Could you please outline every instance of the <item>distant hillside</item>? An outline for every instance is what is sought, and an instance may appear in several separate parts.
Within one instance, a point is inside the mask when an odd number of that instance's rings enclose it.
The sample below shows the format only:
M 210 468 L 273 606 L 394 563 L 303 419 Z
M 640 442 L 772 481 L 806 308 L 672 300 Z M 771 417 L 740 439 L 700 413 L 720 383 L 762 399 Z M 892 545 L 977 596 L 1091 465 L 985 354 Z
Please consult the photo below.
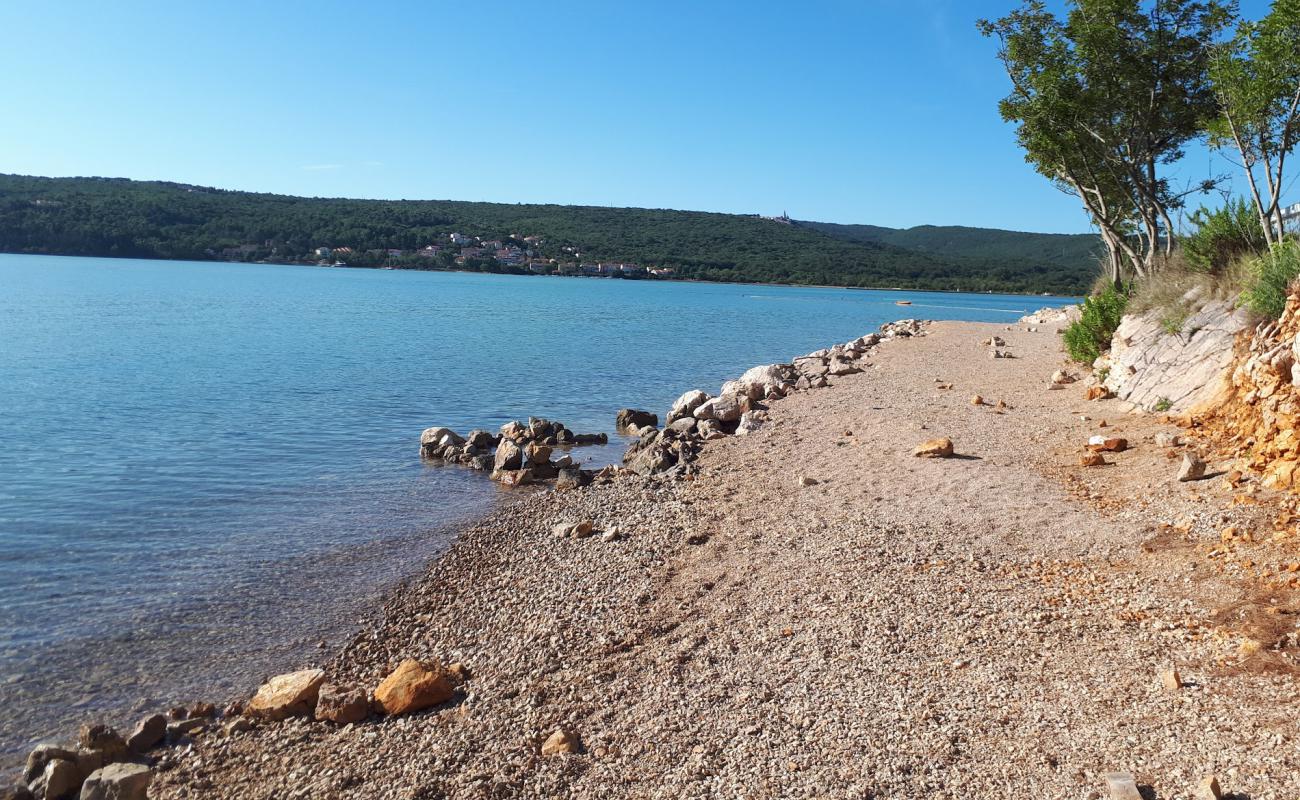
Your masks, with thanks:
M 936 226 L 926 225 L 905 229 L 898 229 L 868 225 L 848 225 L 814 222 L 799 222 L 798 224 L 846 241 L 885 244 L 928 254 L 1033 265 L 1046 264 L 1069 268 L 1081 264 L 1094 264 L 1101 253 L 1101 241 L 1095 234 L 1047 234 L 955 226 Z
M 525 269 L 479 255 L 458 264 L 450 248 L 433 260 L 415 257 L 418 248 L 445 241 L 451 232 L 506 242 L 512 234 L 541 237 L 534 257 L 564 261 L 614 260 L 675 269 L 675 276 L 686 279 L 980 291 L 1082 293 L 1092 281 L 1096 266 L 1083 247 L 1068 252 L 1035 242 L 1073 241 L 1079 237 L 962 229 L 929 229 L 937 231 L 969 231 L 971 235 L 907 241 L 912 232 L 880 228 L 780 222 L 752 216 L 651 209 L 432 201 L 390 201 L 311 198 L 221 190 L 173 183 L 101 178 L 52 178 L 0 175 L 0 252 L 183 259 L 228 259 L 292 262 L 314 261 L 317 246 L 347 247 L 349 265 L 518 272 Z

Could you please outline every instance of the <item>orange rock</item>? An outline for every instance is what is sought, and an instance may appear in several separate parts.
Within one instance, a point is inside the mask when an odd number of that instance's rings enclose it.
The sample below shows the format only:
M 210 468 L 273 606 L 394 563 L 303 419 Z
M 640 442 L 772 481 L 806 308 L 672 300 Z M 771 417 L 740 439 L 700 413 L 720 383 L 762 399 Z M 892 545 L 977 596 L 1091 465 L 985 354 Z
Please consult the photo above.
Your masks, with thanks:
M 541 746 L 541 755 L 546 756 L 576 753 L 580 750 L 580 742 L 578 737 L 563 728 L 559 728 L 550 735 Z
M 316 704 L 320 688 L 325 679 L 325 673 L 319 669 L 309 669 L 273 677 L 260 687 L 245 709 L 246 715 L 275 720 L 281 720 L 295 716 L 309 715 Z
M 409 659 L 402 663 L 382 681 L 375 691 L 375 704 L 382 713 L 392 715 L 411 713 L 446 702 L 453 696 L 453 687 L 449 673 L 436 661 L 420 661 Z
M 1100 453 L 1096 452 L 1084 454 L 1080 459 L 1080 466 L 1088 467 L 1108 465 L 1108 463 Z
M 925 441 L 916 447 L 913 452 L 913 456 L 930 458 L 951 457 L 955 451 L 951 439 L 943 437 Z
M 1111 392 L 1106 387 L 1099 385 L 1089 386 L 1085 394 L 1085 399 L 1090 401 L 1097 400 L 1107 399 L 1113 396 Z

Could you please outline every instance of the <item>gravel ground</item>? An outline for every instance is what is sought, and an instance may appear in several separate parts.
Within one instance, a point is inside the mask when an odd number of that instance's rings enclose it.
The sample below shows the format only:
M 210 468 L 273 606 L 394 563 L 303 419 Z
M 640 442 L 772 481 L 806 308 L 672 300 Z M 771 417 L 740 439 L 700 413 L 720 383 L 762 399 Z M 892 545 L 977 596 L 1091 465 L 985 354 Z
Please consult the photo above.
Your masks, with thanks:
M 1266 590 L 1269 566 L 1296 554 L 1291 538 L 1224 545 L 1222 527 L 1273 532 L 1272 505 L 1232 500 L 1243 490 L 1215 478 L 1189 485 L 1172 481 L 1178 465 L 1149 441 L 1155 432 L 1177 430 L 1083 397 L 1082 383 L 1049 391 L 1049 376 L 1064 364 L 1051 331 L 942 322 L 926 336 L 886 343 L 865 372 L 771 403 L 771 423 L 754 433 L 708 443 L 693 481 L 648 480 L 630 474 L 571 493 L 527 493 L 467 530 L 426 577 L 394 593 L 381 620 L 325 666 L 332 680 L 373 686 L 404 657 L 465 663 L 471 673 L 457 701 L 426 713 L 341 727 L 306 721 L 266 724 L 230 737 L 206 735 L 162 763 L 152 798 L 610 798 L 1085 798 L 1105 796 L 1105 772 L 1131 771 L 1152 798 L 1189 798 L 1202 775 L 1214 772 L 1230 798 L 1300 799 L 1296 596 L 1285 584 Z M 1107 467 L 1076 467 L 1082 446 L 1108 413 L 1107 427 L 1134 445 Z M 560 726 L 581 737 L 581 753 L 542 757 L 539 744 Z M 936 435 L 953 438 L 957 458 L 917 459 L 911 448 Z M 558 538 L 552 526 L 585 519 L 618 537 Z M 1000 334 L 1017 358 L 989 360 L 983 339 Z M 1186 686 L 1167 690 L 1158 673 L 1176 665 Z

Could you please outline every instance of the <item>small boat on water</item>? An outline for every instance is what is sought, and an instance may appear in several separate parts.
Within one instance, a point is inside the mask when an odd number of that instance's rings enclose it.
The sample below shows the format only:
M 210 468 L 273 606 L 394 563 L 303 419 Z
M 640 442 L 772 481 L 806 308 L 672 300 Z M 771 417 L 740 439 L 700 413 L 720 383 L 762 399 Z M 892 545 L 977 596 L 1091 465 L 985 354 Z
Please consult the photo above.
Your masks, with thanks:
M 911 305 L 913 301 L 907 300 L 898 300 L 895 305 L 906 306 Z

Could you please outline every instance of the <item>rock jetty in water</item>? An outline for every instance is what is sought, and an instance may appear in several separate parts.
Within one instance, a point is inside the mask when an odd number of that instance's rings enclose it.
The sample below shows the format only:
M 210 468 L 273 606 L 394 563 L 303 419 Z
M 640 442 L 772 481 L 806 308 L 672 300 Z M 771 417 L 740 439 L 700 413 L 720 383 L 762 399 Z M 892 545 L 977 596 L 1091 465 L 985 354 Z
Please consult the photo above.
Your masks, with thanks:
M 420 454 L 423 459 L 463 465 L 478 470 L 491 472 L 492 479 L 508 486 L 538 483 L 565 478 L 566 484 L 590 482 L 592 471 L 580 469 L 568 454 L 552 459 L 556 448 L 567 449 L 576 446 L 603 444 L 608 442 L 608 434 L 577 434 L 559 422 L 533 417 L 526 422 L 512 421 L 502 426 L 497 433 L 476 429 L 463 436 L 446 427 L 433 427 L 423 430 L 420 441 Z

